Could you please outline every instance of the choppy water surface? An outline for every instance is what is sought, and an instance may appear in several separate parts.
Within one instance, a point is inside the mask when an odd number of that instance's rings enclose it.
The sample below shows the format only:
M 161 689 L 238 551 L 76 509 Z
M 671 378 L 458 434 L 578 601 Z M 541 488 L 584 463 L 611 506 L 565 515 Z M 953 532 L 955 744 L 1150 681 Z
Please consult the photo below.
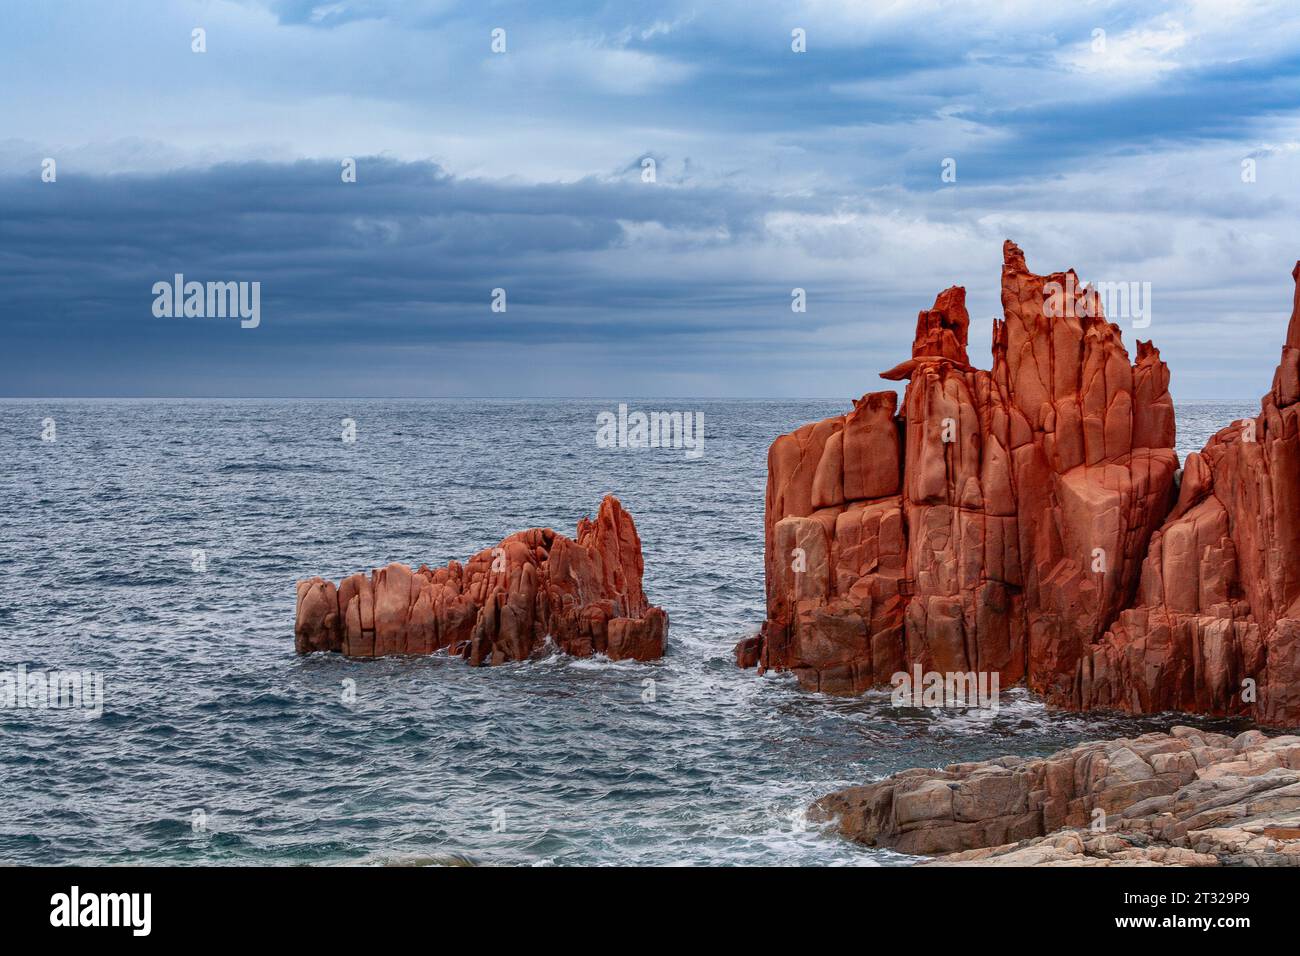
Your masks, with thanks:
M 844 410 L 848 402 L 641 402 L 632 408 L 704 411 L 706 452 L 695 462 L 678 451 L 597 449 L 594 418 L 612 402 L 9 401 L 0 404 L 0 635 L 0 668 L 97 670 L 105 675 L 106 710 L 98 721 L 67 712 L 0 710 L 0 861 L 14 863 L 424 863 L 456 857 L 497 864 L 879 864 L 907 859 L 855 847 L 800 825 L 800 811 L 817 795 L 901 769 L 1011 753 L 1042 754 L 1084 739 L 1189 723 L 1051 714 L 1022 691 L 1010 691 L 996 719 L 895 711 L 883 693 L 849 700 L 802 693 L 787 674 L 758 678 L 733 666 L 732 646 L 762 620 L 762 514 L 767 444 L 782 431 Z M 607 490 L 617 493 L 634 516 L 644 542 L 647 594 L 670 612 L 669 654 L 654 665 L 552 658 L 477 670 L 443 656 L 353 662 L 329 654 L 300 659 L 293 651 L 294 581 L 316 573 L 334 578 L 396 560 L 416 565 L 462 559 L 515 530 L 545 524 L 569 534 Z M 1245 404 L 1179 407 L 1179 453 L 1197 449 L 1214 430 L 1258 408 Z M 356 443 L 340 441 L 344 417 L 356 421 Z M 39 440 L 46 417 L 56 420 L 56 442 Z M 192 570 L 194 548 L 207 552 L 207 572 Z M 356 702 L 342 702 L 348 680 L 355 682 Z

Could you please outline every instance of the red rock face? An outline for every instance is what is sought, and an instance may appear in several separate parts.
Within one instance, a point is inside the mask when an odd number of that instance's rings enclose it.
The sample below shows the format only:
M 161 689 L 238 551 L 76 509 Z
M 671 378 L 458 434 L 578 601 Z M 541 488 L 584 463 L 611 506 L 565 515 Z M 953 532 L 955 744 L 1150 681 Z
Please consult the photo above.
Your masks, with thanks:
M 771 446 L 765 520 L 768 615 L 760 635 L 737 646 L 739 664 L 793 670 L 805 687 L 838 693 L 858 692 L 918 663 L 927 671 L 996 671 L 1003 686 L 1022 680 L 1039 693 L 1068 694 L 1082 661 L 1133 597 L 1149 540 L 1169 511 L 1177 462 L 1167 369 L 1150 343 L 1139 343 L 1136 363 L 1131 363 L 1116 326 L 1106 321 L 1096 292 L 1081 289 L 1074 273 L 1030 274 L 1020 249 L 1007 242 L 1002 277 L 1003 320 L 994 324 L 992 372 L 971 368 L 966 351 L 969 321 L 962 287 L 947 289 L 918 319 L 912 357 L 882 377 L 909 380 L 898 417 L 894 392 L 869 393 L 849 413 L 783 435 Z
M 1075 684 L 1059 696 L 1058 703 L 1077 708 L 1113 708 L 1136 712 L 1179 710 L 1222 715 L 1248 715 L 1269 726 L 1300 724 L 1300 367 L 1300 265 L 1292 273 L 1297 284 L 1289 326 L 1271 391 L 1263 397 L 1257 418 L 1231 424 L 1216 434 L 1200 453 L 1190 454 L 1184 468 L 1177 503 L 1152 541 L 1142 567 L 1135 606 L 1123 611 L 1101 641 L 1081 660 Z
M 337 585 L 318 577 L 298 582 L 295 642 L 297 652 L 333 651 L 356 657 L 432 653 L 444 648 L 476 665 L 525 660 L 550 637 L 564 653 L 586 657 L 600 652 L 612 659 L 652 660 L 663 655 L 668 619 L 662 608 L 650 606 L 642 590 L 643 558 L 634 521 L 613 495 L 604 497 L 595 520 L 581 519 L 574 540 L 548 529 L 523 530 L 476 554 L 464 565 L 454 561 L 436 570 L 423 566 L 414 571 L 398 562 L 366 575 L 354 574 Z

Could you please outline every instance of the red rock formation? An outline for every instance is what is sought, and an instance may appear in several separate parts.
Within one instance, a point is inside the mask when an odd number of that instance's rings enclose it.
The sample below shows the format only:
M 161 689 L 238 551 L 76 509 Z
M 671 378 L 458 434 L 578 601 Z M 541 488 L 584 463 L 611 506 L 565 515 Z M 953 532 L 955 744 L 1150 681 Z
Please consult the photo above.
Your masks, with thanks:
M 432 653 L 444 648 L 476 665 L 525 660 L 550 637 L 562 652 L 583 657 L 601 652 L 612 659 L 653 660 L 663 655 L 668 619 L 663 609 L 649 605 L 641 587 L 643 568 L 641 545 L 633 520 L 614 496 L 605 496 L 595 520 L 580 519 L 574 540 L 548 529 L 533 529 L 509 535 L 495 548 L 482 550 L 463 565 L 455 561 L 435 570 L 422 565 L 416 572 L 399 563 L 344 579 L 339 586 L 318 577 L 298 582 L 295 639 L 297 652 L 333 651 L 356 657 Z
M 901 586 L 905 557 L 900 491 L 900 439 L 894 416 L 897 398 L 892 391 L 863 396 L 850 414 L 803 427 L 777 439 L 770 448 L 766 508 L 766 572 L 769 618 L 761 637 L 742 643 L 736 651 L 741 664 L 793 669 L 805 686 L 848 694 L 882 682 L 903 665 Z
M 1073 272 L 1039 276 L 1028 272 L 1021 250 L 1007 242 L 1002 279 L 1003 321 L 995 321 L 992 372 L 972 369 L 966 355 L 968 320 L 962 287 L 947 289 L 918 319 L 912 358 L 882 376 L 909 380 L 898 419 L 894 392 L 868 394 L 847 415 L 800 428 L 771 445 L 765 519 L 768 613 L 761 634 L 737 646 L 739 664 L 793 670 L 805 687 L 844 694 L 887 682 L 892 674 L 919 662 L 926 671 L 996 671 L 1004 685 L 1025 679 L 1034 690 L 1059 692 L 1072 684 L 1078 663 L 1131 600 L 1148 540 L 1168 512 L 1176 462 L 1168 371 L 1151 345 L 1139 342 L 1137 363 L 1131 365 L 1116 326 L 1105 321 L 1097 293 L 1079 287 Z
M 1257 418 L 1232 424 L 1214 435 L 1202 451 L 1187 457 L 1176 505 L 1153 539 L 1143 564 L 1137 600 L 1080 663 L 1076 681 L 1056 702 L 1077 708 L 1114 708 L 1137 712 L 1180 710 L 1225 715 L 1249 715 L 1265 725 L 1300 724 L 1300 318 L 1300 262 L 1292 273 L 1297 288 L 1280 364 Z

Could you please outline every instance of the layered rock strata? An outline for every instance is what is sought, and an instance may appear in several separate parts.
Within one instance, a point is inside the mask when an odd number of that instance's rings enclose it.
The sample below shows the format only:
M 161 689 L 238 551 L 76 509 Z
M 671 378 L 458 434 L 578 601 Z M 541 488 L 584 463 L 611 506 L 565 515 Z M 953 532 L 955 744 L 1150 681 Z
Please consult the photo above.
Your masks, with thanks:
M 298 582 L 295 642 L 298 653 L 332 651 L 355 657 L 432 653 L 444 649 L 476 666 L 528 659 L 549 639 L 561 652 L 584 657 L 602 653 L 612 659 L 652 660 L 663 655 L 668 619 L 663 609 L 649 605 L 642 589 L 643 562 L 641 544 L 633 520 L 614 496 L 605 497 L 594 520 L 581 518 L 573 540 L 548 528 L 517 532 L 462 563 L 454 561 L 442 568 L 413 570 L 397 562 L 367 574 L 353 574 L 338 585 L 318 577 Z
M 909 854 L 940 855 L 935 862 L 945 864 L 1076 865 L 1300 865 L 1300 736 L 1268 737 L 1255 730 L 1233 737 L 1176 726 L 1170 734 L 1154 733 L 1135 738 L 1081 744 L 1045 758 L 1002 757 L 995 760 L 952 765 L 942 770 L 909 770 L 875 783 L 842 791 L 820 799 L 808 813 L 811 820 L 830 823 L 843 836 L 865 845 L 890 848 Z

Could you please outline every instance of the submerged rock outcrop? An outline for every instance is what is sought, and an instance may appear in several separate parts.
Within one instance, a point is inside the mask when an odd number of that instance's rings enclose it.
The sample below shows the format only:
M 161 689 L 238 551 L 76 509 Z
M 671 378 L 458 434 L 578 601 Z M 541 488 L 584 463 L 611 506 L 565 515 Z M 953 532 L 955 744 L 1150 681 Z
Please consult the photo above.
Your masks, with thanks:
M 612 494 L 603 499 L 595 520 L 581 518 L 573 540 L 548 528 L 520 531 L 471 557 L 464 565 L 452 560 L 445 568 L 413 570 L 399 563 L 344 579 L 338 586 L 319 577 L 298 582 L 295 642 L 298 653 L 333 651 L 356 657 L 431 653 L 445 649 L 476 666 L 528 659 L 548 638 L 564 653 L 584 657 L 599 653 L 614 659 L 653 660 L 663 655 L 668 619 L 663 609 L 649 605 L 642 589 L 643 557 L 634 521 Z
M 1081 285 L 1073 271 L 1036 276 L 1015 244 L 1006 242 L 1002 275 L 1003 320 L 994 320 L 992 371 L 975 370 L 968 361 L 965 289 L 950 287 L 918 318 L 911 358 L 881 376 L 908 382 L 900 411 L 894 391 L 867 394 L 846 415 L 804 426 L 770 446 L 765 514 L 767 617 L 760 634 L 736 646 L 738 664 L 793 671 L 807 689 L 856 694 L 918 664 L 927 672 L 995 672 L 1003 686 L 1022 681 L 1060 707 L 1247 714 L 1266 724 L 1300 724 L 1300 293 L 1275 381 L 1258 419 L 1228 427 L 1188 461 L 1179 485 L 1169 371 L 1152 343 L 1139 341 L 1132 362 L 1096 291 Z
M 811 821 L 832 823 L 843 836 L 868 846 L 886 847 L 910 854 L 939 855 L 938 864 L 1081 865 L 1300 865 L 1300 736 L 1269 738 L 1255 730 L 1234 737 L 1177 726 L 1170 734 L 1152 733 L 1135 738 L 1085 743 L 1039 759 L 1012 757 L 953 765 L 941 770 L 912 769 L 875 783 L 844 790 L 816 801 L 809 813 Z

